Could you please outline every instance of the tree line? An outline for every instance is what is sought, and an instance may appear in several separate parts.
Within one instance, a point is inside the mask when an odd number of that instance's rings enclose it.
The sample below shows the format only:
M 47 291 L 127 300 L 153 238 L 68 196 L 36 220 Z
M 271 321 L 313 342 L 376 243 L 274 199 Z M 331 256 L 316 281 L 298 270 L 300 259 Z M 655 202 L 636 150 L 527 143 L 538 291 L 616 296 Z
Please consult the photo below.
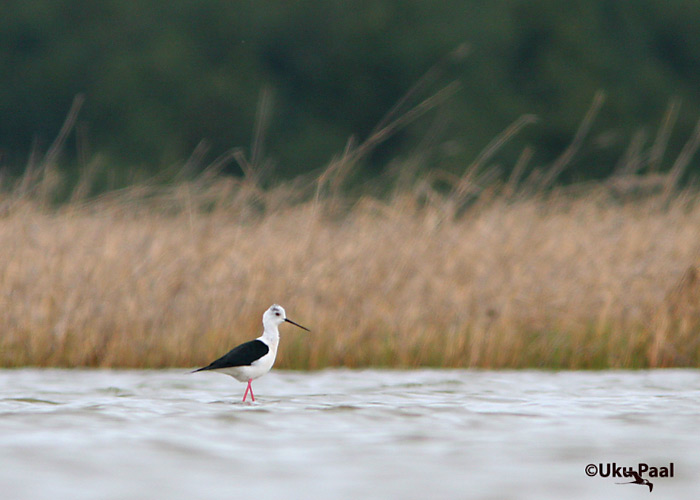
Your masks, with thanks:
M 289 178 L 320 168 L 345 148 L 350 137 L 360 143 L 391 122 L 398 125 L 362 159 L 362 175 L 369 176 L 388 170 L 395 159 L 420 155 L 420 168 L 460 173 L 500 134 L 523 115 L 535 115 L 539 120 L 519 131 L 490 161 L 500 164 L 507 176 L 524 148 L 529 147 L 533 156 L 527 168 L 553 162 L 572 142 L 599 95 L 605 95 L 563 180 L 604 177 L 632 150 L 649 151 L 666 121 L 673 120 L 662 160 L 643 164 L 641 168 L 669 168 L 688 140 L 700 115 L 700 36 L 700 4 L 691 0 L 619 2 L 608 0 L 539 1 L 499 0 L 488 2 L 448 0 L 442 2 L 365 0 L 349 3 L 339 0 L 282 1 L 146 0 L 139 2 L 68 0 L 5 0 L 0 9 L 0 168 L 19 175 L 33 151 L 48 150 L 76 96 L 85 99 L 61 161 L 67 171 L 97 155 L 111 168 L 154 173 L 192 157 L 194 151 L 202 151 L 198 169 L 235 147 L 272 162 L 278 175 Z M 235 162 L 227 166 L 232 173 L 240 173 Z

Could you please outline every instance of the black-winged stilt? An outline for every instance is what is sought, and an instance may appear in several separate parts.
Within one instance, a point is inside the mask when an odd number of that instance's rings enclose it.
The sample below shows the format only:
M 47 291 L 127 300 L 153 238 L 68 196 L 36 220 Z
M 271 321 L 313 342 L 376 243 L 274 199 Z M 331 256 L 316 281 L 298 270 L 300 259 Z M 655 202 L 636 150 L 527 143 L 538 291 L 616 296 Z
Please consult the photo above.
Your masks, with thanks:
M 255 400 L 251 384 L 253 380 L 269 372 L 273 365 L 276 357 L 279 341 L 279 332 L 278 327 L 282 322 L 287 322 L 305 330 L 310 330 L 286 318 L 285 310 L 280 305 L 274 304 L 263 314 L 263 322 L 264 330 L 262 335 L 256 339 L 242 344 L 232 349 L 228 353 L 206 366 L 193 371 L 192 373 L 211 370 L 229 375 L 241 382 L 247 381 L 247 387 L 243 399 L 244 403 L 249 390 L 253 403 Z

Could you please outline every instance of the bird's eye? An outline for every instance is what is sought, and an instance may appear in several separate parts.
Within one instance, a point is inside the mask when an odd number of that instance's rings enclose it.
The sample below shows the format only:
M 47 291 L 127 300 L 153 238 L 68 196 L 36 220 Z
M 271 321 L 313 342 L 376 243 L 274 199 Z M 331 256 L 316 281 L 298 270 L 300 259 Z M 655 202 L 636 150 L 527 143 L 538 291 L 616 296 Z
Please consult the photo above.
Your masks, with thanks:
M 278 312 L 275 313 L 276 316 L 280 316 L 280 313 Z

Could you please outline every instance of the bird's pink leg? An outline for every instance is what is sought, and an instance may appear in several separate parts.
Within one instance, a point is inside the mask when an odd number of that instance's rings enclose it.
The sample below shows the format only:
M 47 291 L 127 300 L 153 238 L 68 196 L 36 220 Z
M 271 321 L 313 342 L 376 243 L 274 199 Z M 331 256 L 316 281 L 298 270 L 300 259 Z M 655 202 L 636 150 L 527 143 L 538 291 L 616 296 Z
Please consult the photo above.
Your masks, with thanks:
M 245 402 L 247 395 L 250 389 L 251 395 L 252 396 L 251 380 L 249 379 L 247 387 L 245 393 L 244 392 L 243 402 Z
M 253 379 L 249 379 L 248 384 L 248 385 L 250 389 L 250 393 L 252 400 L 252 402 L 255 402 L 255 398 L 252 389 L 252 384 L 251 386 L 252 380 Z

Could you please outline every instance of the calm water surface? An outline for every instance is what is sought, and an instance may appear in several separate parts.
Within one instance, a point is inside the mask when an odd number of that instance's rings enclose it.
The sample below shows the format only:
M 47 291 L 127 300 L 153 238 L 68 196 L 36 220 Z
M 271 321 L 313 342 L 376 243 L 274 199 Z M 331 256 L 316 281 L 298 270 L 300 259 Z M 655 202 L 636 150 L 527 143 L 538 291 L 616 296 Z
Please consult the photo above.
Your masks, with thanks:
M 700 370 L 682 370 L 627 372 L 483 372 L 454 370 L 273 372 L 253 383 L 258 402 L 252 405 L 240 403 L 245 386 L 219 374 L 186 374 L 182 371 L 21 370 L 0 370 L 0 498 L 10 500 L 283 498 L 300 499 L 436 498 L 521 499 L 601 498 L 700 499 Z M 642 462 L 662 468 L 673 461 L 675 477 L 651 479 L 655 486 L 651 496 L 646 486 L 614 484 L 625 479 L 587 477 L 586 465 L 612 462 L 629 467 Z

